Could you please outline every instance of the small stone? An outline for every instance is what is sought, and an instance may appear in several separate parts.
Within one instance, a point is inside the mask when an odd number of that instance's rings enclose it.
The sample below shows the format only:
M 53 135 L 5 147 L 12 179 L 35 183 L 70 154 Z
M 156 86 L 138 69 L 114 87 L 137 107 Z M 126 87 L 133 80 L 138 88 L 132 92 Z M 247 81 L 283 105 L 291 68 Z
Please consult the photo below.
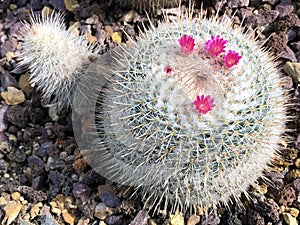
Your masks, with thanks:
M 286 175 L 286 179 L 290 181 L 292 181 L 298 178 L 300 178 L 300 169 L 293 169 L 289 171 Z
M 18 201 L 9 201 L 6 206 L 3 208 L 5 212 L 5 217 L 3 221 L 6 221 L 6 224 L 8 225 L 12 223 L 18 216 L 22 207 L 22 204 Z
M 84 159 L 86 158 L 80 158 L 78 159 L 74 162 L 72 166 L 73 166 L 73 167 L 77 172 L 78 174 L 82 172 L 86 169 L 88 165 L 86 160 Z
M 95 209 L 94 216 L 101 220 L 105 220 L 107 216 L 112 214 L 112 210 L 107 207 L 106 206 L 104 203 L 100 203 L 96 205 Z
M 287 46 L 283 49 L 281 56 L 280 54 L 280 56 L 281 58 L 286 59 L 292 62 L 297 62 L 297 59 L 295 54 L 291 48 Z
M 1 92 L 1 96 L 5 101 L 7 105 L 17 105 L 24 102 L 25 101 L 25 97 L 24 93 L 20 90 L 12 86 L 8 87 L 7 88 L 7 92 Z
M 6 112 L 8 108 L 8 106 L 6 105 L 2 105 L 0 108 L 0 132 L 1 132 L 5 131 L 8 127 L 7 120 L 5 116 Z
M 184 218 L 182 214 L 177 212 L 175 214 L 171 214 L 170 217 L 170 225 L 184 225 Z
M 79 219 L 79 220 L 77 224 L 78 225 L 89 225 L 90 219 L 88 218 L 86 219 L 83 218 Z
M 73 12 L 73 10 L 79 6 L 78 3 L 78 1 L 76 0 L 64 0 L 64 2 L 65 6 L 68 11 Z
M 42 221 L 41 225 L 59 225 L 57 221 L 54 219 L 50 213 L 46 213 L 48 214 L 45 214 L 42 220 Z
M 280 18 L 288 15 L 294 11 L 294 6 L 291 1 L 281 1 L 281 3 L 276 6 L 275 9 L 279 12 L 279 16 Z
M 49 0 L 49 2 L 53 7 L 59 11 L 65 11 L 66 8 L 65 7 L 64 0 Z
M 112 35 L 112 40 L 118 43 L 121 43 L 122 42 L 122 38 L 121 34 L 122 36 L 121 32 L 113 32 Z
M 290 207 L 289 212 L 293 217 L 297 218 L 299 214 L 299 210 L 295 208 L 291 208 Z
M 75 220 L 75 216 L 69 213 L 67 210 L 63 210 L 62 213 L 63 218 L 66 223 L 70 224 L 74 224 Z
M 42 159 L 35 155 L 31 155 L 27 158 L 28 164 L 28 166 L 32 169 L 32 173 L 37 176 L 41 174 L 43 171 L 45 164 Z
M 60 173 L 56 170 L 53 171 L 52 169 L 49 173 L 49 177 L 48 175 L 50 181 L 56 186 L 59 186 L 61 183 L 62 185 L 62 183 L 64 176 L 64 175 Z
M 234 8 L 243 7 L 247 7 L 249 4 L 249 0 L 228 0 L 227 5 L 229 6 L 227 7 Z
M 38 150 L 38 155 L 42 157 L 46 156 L 48 149 L 50 149 L 53 145 L 54 144 L 50 141 L 46 141 L 48 142 L 43 142 L 40 146 L 40 148 Z
M 0 198 L 0 206 L 2 206 L 7 205 L 8 201 L 2 196 Z
M 123 22 L 129 23 L 133 21 L 133 19 L 137 17 L 138 13 L 135 11 L 133 10 L 131 10 L 127 12 L 120 18 L 120 20 L 118 21 Z
M 6 113 L 6 117 L 8 121 L 17 126 L 21 128 L 25 128 L 27 126 L 28 122 L 28 113 L 26 107 L 22 107 L 18 105 L 14 105 L 9 107 Z
M 0 73 L 0 79 L 1 87 L 5 89 L 6 89 L 10 86 L 12 86 L 18 88 L 18 84 L 14 76 L 11 75 L 8 71 L 4 70 L 3 69 Z
M 114 208 L 120 205 L 121 203 L 120 199 L 114 195 L 110 192 L 103 192 L 100 196 L 100 198 L 102 201 L 106 206 Z
M 292 184 L 294 189 L 295 189 L 295 190 L 298 196 L 300 193 L 300 179 L 298 178 L 299 179 L 295 179 Z
M 30 209 L 30 213 L 31 219 L 33 219 L 37 216 L 39 215 L 40 209 L 43 205 L 41 202 L 38 203 L 32 206 L 31 211 Z
M 27 96 L 28 96 L 32 89 L 32 87 L 29 81 L 29 75 L 27 74 L 23 74 L 22 76 L 21 74 L 18 84 L 20 88 L 25 94 Z
M 80 198 L 83 204 L 85 204 L 89 199 L 90 192 L 91 190 L 87 185 L 80 183 L 74 183 L 73 186 L 73 194 L 75 198 Z
M 122 225 L 123 223 L 123 221 L 121 217 L 120 216 L 112 215 L 110 216 L 108 216 L 105 220 L 105 222 L 109 225 Z
M 2 57 L 7 56 L 5 55 L 9 52 L 15 52 L 15 51 L 17 47 L 18 42 L 17 39 L 11 36 L 1 45 L 1 53 Z
M 300 79 L 300 63 L 286 62 L 286 63 L 282 68 L 288 75 L 292 77 L 295 83 L 298 84 Z
M 187 225 L 195 225 L 200 222 L 200 216 L 194 214 L 190 216 L 187 221 Z
M 284 213 L 282 214 L 285 222 L 289 225 L 298 225 L 297 219 L 293 217 L 290 213 Z
M 300 168 L 300 158 L 297 158 L 294 163 L 297 168 Z
M 296 199 L 296 194 L 294 188 L 290 186 L 291 187 L 286 187 L 282 190 L 279 193 L 278 203 L 281 205 L 288 206 L 292 205 L 292 204 Z
M 148 221 L 148 213 L 147 211 L 143 209 L 144 210 L 140 210 L 133 221 L 128 225 L 146 225 Z
M 21 196 L 22 195 L 18 192 L 13 192 L 11 195 L 11 197 L 12 199 L 18 201 L 16 200 L 20 200 Z
M 208 217 L 202 217 L 201 225 L 218 225 L 220 222 L 220 218 L 216 215 L 208 215 Z
M 5 56 L 6 56 L 7 61 L 9 62 L 13 59 L 14 55 L 14 53 L 12 52 L 7 52 Z

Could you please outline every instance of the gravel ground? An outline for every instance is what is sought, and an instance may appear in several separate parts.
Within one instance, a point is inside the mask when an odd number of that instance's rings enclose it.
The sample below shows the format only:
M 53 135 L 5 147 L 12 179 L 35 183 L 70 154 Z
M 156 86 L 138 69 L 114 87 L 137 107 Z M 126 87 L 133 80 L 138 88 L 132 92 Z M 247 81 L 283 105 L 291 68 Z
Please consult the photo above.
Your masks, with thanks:
M 15 66 L 18 47 L 17 35 L 21 24 L 20 20 L 27 20 L 31 11 L 40 12 L 50 8 L 65 12 L 67 26 L 76 23 L 83 34 L 93 43 L 97 42 L 105 51 L 116 46 L 119 41 L 126 41 L 124 31 L 133 37 L 138 36 L 138 27 L 147 20 L 146 14 L 128 6 L 108 5 L 106 1 L 78 0 L 2 0 L 0 4 L 0 74 L 0 203 L 0 224 L 18 224 L 27 225 L 34 224 L 53 225 L 57 224 L 132 225 L 161 225 L 165 224 L 176 225 L 213 225 L 222 224 L 235 225 L 239 224 L 252 225 L 294 225 L 298 224 L 300 205 L 300 161 L 299 110 L 295 108 L 290 110 L 291 115 L 296 115 L 296 120 L 287 124 L 291 130 L 290 135 L 294 140 L 283 154 L 283 160 L 276 160 L 275 166 L 265 174 L 274 184 L 270 185 L 258 180 L 258 185 L 249 189 L 252 200 L 243 200 L 244 208 L 232 205 L 230 211 L 220 207 L 217 216 L 166 214 L 162 212 L 154 215 L 144 210 L 140 198 L 130 199 L 125 187 L 110 182 L 93 171 L 81 156 L 72 132 L 71 115 L 70 110 L 65 110 L 56 118 L 48 108 L 42 106 L 40 94 L 29 85 L 26 73 L 17 74 L 12 72 Z M 216 14 L 216 8 L 220 7 L 220 14 L 233 15 L 237 26 L 245 16 L 244 26 L 256 28 L 259 39 L 263 41 L 269 38 L 264 45 L 277 55 L 280 54 L 279 61 L 284 70 L 288 85 L 295 90 L 291 92 L 294 101 L 298 102 L 300 95 L 297 87 L 300 79 L 300 0 L 216 0 L 203 2 L 209 16 Z M 162 18 L 162 9 L 149 14 L 154 24 Z M 195 13 L 200 11 L 201 1 L 196 1 Z

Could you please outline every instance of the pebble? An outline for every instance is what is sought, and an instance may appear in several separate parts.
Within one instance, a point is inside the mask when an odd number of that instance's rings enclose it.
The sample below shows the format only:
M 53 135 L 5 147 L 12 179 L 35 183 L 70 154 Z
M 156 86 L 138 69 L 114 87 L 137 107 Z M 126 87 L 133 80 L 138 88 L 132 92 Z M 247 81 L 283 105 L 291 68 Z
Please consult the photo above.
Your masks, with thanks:
M 294 189 L 292 189 L 294 188 L 290 186 L 288 187 L 283 188 L 285 189 L 280 190 L 279 195 L 278 203 L 281 205 L 288 206 L 292 205 L 292 204 L 296 199 L 296 194 Z
M 112 39 L 114 42 L 121 43 L 122 41 L 122 36 L 121 32 L 113 32 L 112 35 Z
M 218 225 L 220 222 L 220 218 L 216 215 L 212 214 L 207 217 L 202 217 L 201 225 Z
M 43 217 L 41 225 L 59 225 L 57 221 L 54 219 L 50 213 L 48 213 Z
M 48 177 L 51 182 L 56 186 L 59 186 L 61 183 L 62 185 L 62 183 L 64 176 L 64 175 L 60 173 L 56 170 L 50 170 Z
M 121 203 L 121 200 L 110 192 L 104 192 L 100 194 L 100 198 L 105 205 L 112 208 L 118 207 Z
M 12 223 L 18 216 L 22 207 L 22 204 L 18 201 L 9 201 L 5 207 L 3 209 L 5 212 L 5 217 L 2 222 L 5 221 L 6 221 L 6 225 L 8 225 Z
M 32 85 L 31 87 L 29 80 L 29 75 L 27 74 L 22 74 L 20 77 L 18 84 L 20 88 L 25 94 L 27 96 L 28 96 L 32 89 Z
M 232 8 L 243 7 L 247 7 L 249 4 L 249 0 L 228 0 L 227 3 L 228 7 Z
M 120 22 L 124 22 L 129 23 L 133 21 L 133 19 L 137 17 L 138 13 L 134 10 L 131 10 L 127 12 L 119 19 Z
M 11 195 L 11 197 L 12 199 L 17 201 L 20 200 L 21 196 L 22 195 L 18 192 L 13 192 Z
M 75 169 L 78 174 L 84 171 L 88 166 L 87 161 L 86 162 L 85 158 L 78 158 L 72 165 L 74 169 Z
M 17 105 L 24 102 L 25 101 L 25 97 L 24 93 L 20 90 L 12 86 L 8 86 L 10 87 L 7 87 L 7 91 L 5 92 L 1 92 L 1 96 L 5 101 L 7 105 Z
M 43 205 L 40 201 L 39 203 L 34 204 L 31 209 L 30 211 L 30 215 L 31 219 L 33 219 L 39 215 L 40 209 Z
M 28 164 L 28 166 L 32 169 L 32 173 L 36 176 L 40 175 L 42 173 L 45 166 L 45 164 L 43 160 L 37 156 L 35 155 L 31 155 L 27 158 Z
M 170 225 L 185 225 L 184 221 L 184 217 L 183 217 L 182 213 L 180 213 L 176 212 L 175 214 L 171 214 L 170 217 Z
M 187 221 L 187 225 L 195 225 L 200 222 L 200 216 L 194 214 L 190 216 Z
M 289 225 L 298 225 L 297 219 L 294 217 L 289 213 L 284 213 L 282 214 L 285 222 Z
M 123 223 L 123 221 L 121 217 L 119 216 L 113 215 L 108 216 L 105 220 L 106 224 L 109 225 L 122 225 Z
M 1 45 L 1 50 L 0 50 L 2 57 L 7 56 L 5 55 L 9 52 L 15 52 L 15 51 L 17 47 L 18 42 L 17 39 L 11 36 Z
M 133 221 L 128 225 L 146 225 L 148 221 L 148 213 L 147 211 L 143 209 L 144 210 L 140 210 Z M 191 223 L 190 225 L 192 225 Z
M 8 108 L 8 106 L 6 105 L 2 105 L 0 108 L 0 132 L 1 132 L 5 131 L 8 127 L 8 126 L 7 122 L 6 117 L 5 115 Z
M 300 169 L 293 169 L 289 171 L 286 175 L 286 179 L 290 181 L 292 181 L 298 178 L 300 178 Z
M 66 209 L 62 211 L 62 215 L 65 222 L 69 224 L 74 224 L 75 220 L 75 215 L 70 214 Z
M 80 198 L 83 204 L 85 204 L 89 199 L 89 197 L 91 190 L 88 186 L 82 183 L 74 183 L 73 186 L 73 194 L 75 198 Z
M 78 3 L 78 1 L 76 0 L 64 0 L 65 6 L 68 11 L 73 12 L 73 10 L 79 6 Z
M 295 83 L 298 84 L 300 79 L 300 63 L 290 62 L 286 62 L 286 63 L 282 68 L 288 75 L 292 77 Z
M 8 121 L 20 128 L 25 128 L 28 124 L 28 113 L 26 107 L 22 107 L 18 105 L 12 105 L 14 106 L 10 106 L 7 110 L 6 115 Z
M 297 218 L 299 214 L 299 210 L 295 208 L 291 208 L 290 207 L 289 212 L 293 217 Z
M 280 4 L 276 5 L 275 9 L 279 12 L 279 16 L 280 18 L 288 15 L 294 11 L 294 6 L 292 2 L 290 1 L 282 0 Z
M 100 203 L 96 205 L 94 215 L 95 217 L 101 220 L 105 220 L 107 216 L 112 214 L 113 213 L 111 209 L 107 207 L 106 206 L 104 203 Z

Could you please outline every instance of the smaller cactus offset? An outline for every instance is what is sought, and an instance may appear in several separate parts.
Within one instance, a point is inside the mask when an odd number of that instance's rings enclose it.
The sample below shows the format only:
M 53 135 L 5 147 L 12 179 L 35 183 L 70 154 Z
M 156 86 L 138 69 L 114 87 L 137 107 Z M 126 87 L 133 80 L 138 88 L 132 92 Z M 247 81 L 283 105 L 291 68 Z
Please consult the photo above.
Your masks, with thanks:
M 19 37 L 21 44 L 19 58 L 20 62 L 17 66 L 17 70 L 29 67 L 30 84 L 35 85 L 42 92 L 43 104 L 52 104 L 59 111 L 64 107 L 68 107 L 72 101 L 72 97 L 76 80 L 80 77 L 91 62 L 90 59 L 99 53 L 99 49 L 91 44 L 83 37 L 79 36 L 70 30 L 66 30 L 63 21 L 63 15 L 58 13 L 46 14 L 39 15 L 31 15 L 31 23 L 25 23 Z
M 247 194 L 247 188 L 256 182 L 281 148 L 280 143 L 288 138 L 284 135 L 285 125 L 289 118 L 287 114 L 287 104 L 289 97 L 283 86 L 283 80 L 272 55 L 261 48 L 249 30 L 245 34 L 242 28 L 233 29 L 231 22 L 223 18 L 206 19 L 202 16 L 192 19 L 183 16 L 174 21 L 164 23 L 152 28 L 141 36 L 138 41 L 130 41 L 127 46 L 106 54 L 95 63 L 88 73 L 94 75 L 99 82 L 85 81 L 96 85 L 81 85 L 91 87 L 86 94 L 79 89 L 76 93 L 75 101 L 81 101 L 82 97 L 94 92 L 93 96 L 99 95 L 96 110 L 96 121 L 93 131 L 87 133 L 87 138 L 96 133 L 94 140 L 89 142 L 91 151 L 82 152 L 92 167 L 101 174 L 115 181 L 136 187 L 137 192 L 141 190 L 145 206 L 156 210 L 160 208 L 183 211 L 199 207 L 216 209 L 220 203 L 228 206 L 231 197 L 239 203 L 239 196 L 243 193 Z M 95 107 L 95 101 L 90 108 Z M 95 115 L 91 113 L 87 118 Z

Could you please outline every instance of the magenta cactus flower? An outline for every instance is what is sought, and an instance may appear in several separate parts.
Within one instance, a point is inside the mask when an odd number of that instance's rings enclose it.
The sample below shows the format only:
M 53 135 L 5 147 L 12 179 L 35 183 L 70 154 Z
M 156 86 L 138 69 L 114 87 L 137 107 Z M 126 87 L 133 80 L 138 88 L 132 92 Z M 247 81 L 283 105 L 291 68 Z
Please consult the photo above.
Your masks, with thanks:
M 237 53 L 237 52 L 233 50 L 229 50 L 227 54 L 224 57 L 224 62 L 226 67 L 229 68 L 233 66 L 233 65 L 237 65 L 239 61 L 242 57 L 242 56 Z
M 197 96 L 195 101 L 194 102 L 195 109 L 201 114 L 205 114 L 212 110 L 212 108 L 215 106 L 214 102 L 214 98 L 210 97 L 209 95 L 205 97 L 204 95 L 200 95 L 202 96 Z
M 179 39 L 178 40 L 179 43 L 181 47 L 181 51 L 185 54 L 191 54 L 193 50 L 195 45 L 194 40 L 195 39 L 191 36 L 184 34 L 186 35 L 184 35 Z
M 209 40 L 205 43 L 206 47 L 206 50 L 213 56 L 217 56 L 222 53 L 225 52 L 225 48 L 228 41 L 222 38 L 218 35 L 216 36 L 211 36 L 211 39 Z

